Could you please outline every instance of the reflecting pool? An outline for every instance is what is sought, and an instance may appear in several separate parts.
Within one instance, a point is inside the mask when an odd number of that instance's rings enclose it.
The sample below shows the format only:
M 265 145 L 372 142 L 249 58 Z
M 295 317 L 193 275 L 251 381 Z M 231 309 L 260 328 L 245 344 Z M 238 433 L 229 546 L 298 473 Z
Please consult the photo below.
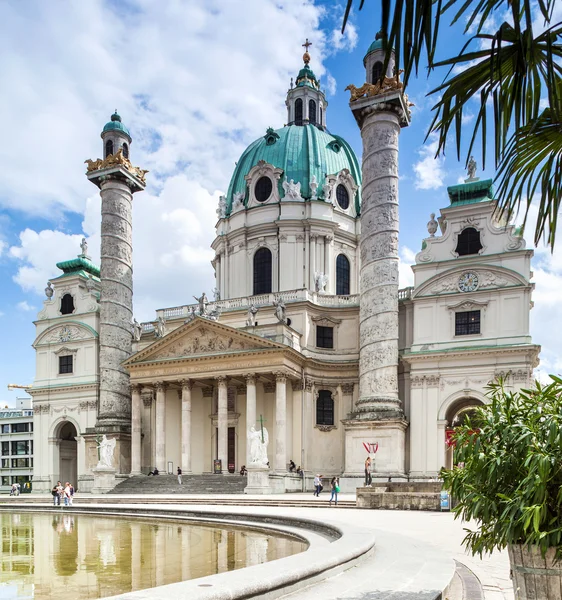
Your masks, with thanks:
M 281 558 L 306 550 L 306 544 L 292 538 L 236 528 L 226 528 L 186 523 L 78 514 L 71 514 L 68 510 L 60 514 L 32 512 L 16 513 L 0 512 L 2 535 L 2 549 L 0 567 L 0 599 L 100 598 L 224 572 Z

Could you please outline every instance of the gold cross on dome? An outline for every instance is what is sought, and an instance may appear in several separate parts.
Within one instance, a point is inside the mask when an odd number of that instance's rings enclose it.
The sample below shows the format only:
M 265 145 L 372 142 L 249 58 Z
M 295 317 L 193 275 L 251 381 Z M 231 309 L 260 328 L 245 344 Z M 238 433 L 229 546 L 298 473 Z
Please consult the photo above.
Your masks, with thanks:
M 308 48 L 313 44 L 308 41 L 308 38 L 306 38 L 306 42 L 301 46 L 305 47 L 306 52 L 308 52 Z

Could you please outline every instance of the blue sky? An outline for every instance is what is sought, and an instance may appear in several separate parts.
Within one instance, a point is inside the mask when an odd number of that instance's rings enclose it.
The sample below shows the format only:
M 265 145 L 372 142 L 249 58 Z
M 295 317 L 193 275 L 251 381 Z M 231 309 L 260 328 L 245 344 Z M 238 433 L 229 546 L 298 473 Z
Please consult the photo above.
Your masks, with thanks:
M 84 177 L 84 159 L 101 156 L 100 130 L 116 107 L 133 135 L 132 162 L 150 170 L 147 192 L 135 195 L 134 214 L 135 273 L 135 314 L 140 321 L 154 318 L 154 309 L 188 302 L 193 295 L 213 288 L 210 244 L 213 238 L 218 196 L 226 191 L 234 164 L 246 146 L 272 126 L 281 127 L 286 121 L 285 96 L 290 80 L 302 66 L 303 41 L 311 39 L 311 66 L 328 92 L 328 129 L 347 139 L 360 157 L 361 139 L 348 105 L 347 85 L 365 82 L 362 59 L 380 24 L 379 1 L 367 0 L 365 10 L 353 14 L 345 36 L 339 35 L 344 2 L 298 0 L 172 0 L 163 4 L 147 0 L 112 1 L 92 0 L 86 3 L 55 3 L 9 0 L 0 4 L 0 105 L 4 143 L 0 147 L 0 332 L 0 406 L 14 401 L 17 393 L 6 390 L 7 382 L 32 383 L 34 375 L 33 322 L 42 306 L 47 279 L 57 274 L 55 263 L 77 255 L 81 236 L 86 236 L 95 261 L 99 256 L 99 202 L 96 190 Z M 408 91 L 414 106 L 411 126 L 402 132 L 400 143 L 400 175 L 402 286 L 411 282 L 408 268 L 425 237 L 429 214 L 448 204 L 446 187 L 465 179 L 464 163 L 459 164 L 451 148 L 446 157 L 434 160 L 435 143 L 423 141 L 431 118 L 432 101 L 425 94 L 442 80 L 443 73 L 426 78 L 423 69 L 419 78 L 411 81 Z M 537 248 L 534 266 L 536 288 L 531 330 L 535 341 L 543 345 L 542 366 L 546 372 L 561 372 L 560 345 L 551 323 L 562 318 L 562 255 Z M 441 49 L 449 52 L 463 44 L 461 27 L 442 30 Z M 479 177 L 494 177 L 491 162 Z

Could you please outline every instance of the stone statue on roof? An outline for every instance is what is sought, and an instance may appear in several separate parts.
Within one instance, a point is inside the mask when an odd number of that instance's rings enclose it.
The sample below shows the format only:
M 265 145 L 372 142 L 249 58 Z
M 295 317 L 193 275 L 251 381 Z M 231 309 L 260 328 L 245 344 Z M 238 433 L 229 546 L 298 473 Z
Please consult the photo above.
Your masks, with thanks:
M 476 179 L 476 176 L 477 164 L 473 156 L 472 157 L 471 155 L 467 165 L 468 181 Z
M 289 182 L 286 177 L 282 184 L 285 194 L 285 198 L 295 200 L 302 200 L 301 191 L 301 186 L 300 182 L 295 183 L 292 178 Z
M 216 211 L 217 215 L 219 218 L 223 218 L 226 216 L 227 206 L 226 197 L 224 196 L 220 196 L 219 199 L 219 203 L 218 207 Z
M 88 245 L 85 237 L 83 237 L 80 245 L 81 251 L 81 256 L 86 257 L 88 256 Z

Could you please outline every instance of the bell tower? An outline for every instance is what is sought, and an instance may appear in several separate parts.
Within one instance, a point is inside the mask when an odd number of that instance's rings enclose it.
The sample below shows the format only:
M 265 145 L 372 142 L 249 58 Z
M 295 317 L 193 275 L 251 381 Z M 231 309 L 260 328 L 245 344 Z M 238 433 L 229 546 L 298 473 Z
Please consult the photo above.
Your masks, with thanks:
M 129 160 L 131 136 L 116 111 L 100 133 L 103 143 L 103 159 L 88 160 L 87 178 L 100 189 L 101 203 L 101 261 L 100 270 L 101 290 L 100 301 L 99 360 L 100 382 L 97 420 L 94 431 L 89 431 L 88 454 L 90 469 L 95 467 L 97 453 L 92 446 L 102 434 L 116 441 L 113 457 L 113 467 L 117 474 L 129 474 L 131 466 L 130 436 L 131 432 L 131 399 L 129 375 L 121 364 L 132 353 L 132 309 L 133 289 L 132 266 L 132 207 L 133 193 L 144 190 L 146 171 L 133 166 Z M 94 480 L 94 489 L 105 491 L 98 486 Z
M 380 34 L 370 47 L 364 59 L 367 83 L 360 87 L 350 86 L 351 92 L 350 107 L 360 128 L 363 143 L 361 232 L 360 243 L 360 323 L 359 394 L 353 418 L 346 422 L 346 446 L 350 451 L 346 453 L 346 472 L 355 473 L 363 469 L 363 463 L 357 464 L 359 457 L 366 458 L 360 452 L 362 442 L 378 447 L 373 472 L 382 476 L 405 477 L 405 433 L 407 425 L 398 391 L 398 274 L 399 270 L 398 243 L 399 222 L 398 207 L 398 143 L 400 130 L 410 124 L 410 113 L 402 85 L 397 76 L 380 82 L 386 48 Z M 389 72 L 394 71 L 394 63 L 390 61 Z

